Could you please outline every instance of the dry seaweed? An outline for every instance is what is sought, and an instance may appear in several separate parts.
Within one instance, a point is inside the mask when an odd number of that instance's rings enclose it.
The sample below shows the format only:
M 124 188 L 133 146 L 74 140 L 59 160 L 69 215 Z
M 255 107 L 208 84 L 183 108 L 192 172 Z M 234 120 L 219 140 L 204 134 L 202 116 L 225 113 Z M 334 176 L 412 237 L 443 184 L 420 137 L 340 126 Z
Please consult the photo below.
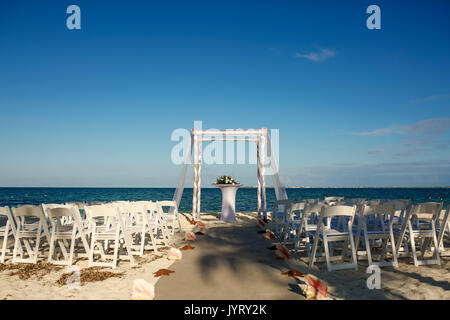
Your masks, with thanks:
M 7 270 L 13 271 L 8 274 L 11 276 L 18 276 L 22 280 L 26 280 L 35 275 L 38 279 L 42 279 L 46 275 L 53 271 L 57 271 L 62 269 L 63 267 L 54 265 L 47 262 L 40 262 L 36 264 L 27 264 L 23 263 L 13 264 L 0 264 L 0 272 Z
M 94 282 L 103 281 L 110 278 L 122 278 L 125 274 L 122 272 L 113 272 L 109 271 L 101 270 L 101 267 L 89 267 L 91 268 L 82 269 L 80 273 L 80 283 L 82 286 L 90 282 Z M 66 273 L 62 275 L 56 282 L 58 284 L 62 286 L 66 284 L 69 277 L 73 275 L 74 271 L 70 273 Z

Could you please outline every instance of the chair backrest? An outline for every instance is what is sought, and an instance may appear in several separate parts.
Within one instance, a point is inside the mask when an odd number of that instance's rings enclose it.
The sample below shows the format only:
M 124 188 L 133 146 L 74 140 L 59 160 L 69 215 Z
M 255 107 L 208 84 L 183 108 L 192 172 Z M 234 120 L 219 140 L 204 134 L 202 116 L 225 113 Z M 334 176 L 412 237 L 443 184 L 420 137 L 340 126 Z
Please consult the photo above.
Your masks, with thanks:
M 9 218 L 11 217 L 11 213 L 9 207 L 7 206 L 3 207 L 0 207 L 0 216 L 7 216 L 5 217 Z
M 290 210 L 291 212 L 296 211 L 298 211 L 303 210 L 306 204 L 306 203 L 302 201 L 300 202 L 296 202 L 292 203 L 291 207 L 290 205 Z
M 332 205 L 330 206 L 324 205 L 320 213 L 318 225 L 318 230 L 324 228 L 324 229 L 339 228 L 339 218 L 337 222 L 336 220 L 334 228 L 332 221 L 335 220 L 334 217 L 343 218 L 348 217 L 348 230 L 352 230 L 351 229 L 354 219 L 356 213 L 357 205 L 352 206 L 340 205 Z M 325 223 L 326 220 L 326 225 Z
M 306 203 L 302 201 L 300 202 L 293 202 L 290 207 L 289 212 L 289 217 L 292 219 L 295 214 L 298 213 L 298 211 L 303 211 L 304 207 L 305 209 Z
M 165 200 L 167 201 L 158 201 L 157 203 L 162 206 L 165 207 L 177 207 L 176 203 L 175 201 L 171 201 Z
M 322 209 L 325 205 L 326 204 L 320 203 L 315 203 L 317 204 L 312 204 L 306 205 L 304 209 L 303 210 L 305 215 L 308 215 L 312 213 L 316 213 L 318 215 L 321 213 Z
M 341 200 L 341 204 L 346 205 L 362 205 L 366 203 L 366 199 L 364 198 L 347 198 L 342 201 Z
M 57 229 L 62 226 L 61 223 L 64 218 L 73 219 L 74 223 L 75 224 L 71 224 L 81 230 L 83 224 L 82 220 L 78 206 L 69 206 L 67 205 L 63 207 L 59 207 L 48 209 L 48 216 L 52 227 Z
M 74 215 L 74 209 L 78 210 L 76 207 L 72 206 L 66 206 L 64 207 L 57 207 L 48 209 L 48 215 L 50 219 L 54 218 L 65 217 L 73 217 Z
M 134 216 L 137 215 L 142 214 L 146 214 L 147 212 L 147 210 L 144 205 L 140 204 L 133 203 L 129 203 L 127 204 L 123 204 L 118 206 L 122 214 L 130 214 Z
M 394 206 L 394 210 L 406 210 L 410 207 L 411 203 L 411 200 L 405 199 L 396 199 L 394 200 L 388 200 L 383 204 L 390 204 Z
M 158 209 L 155 202 L 151 201 L 135 201 L 137 202 L 133 202 L 133 204 L 139 205 L 144 207 L 146 211 L 149 211 L 151 215 L 152 214 L 156 211 L 158 210 Z
M 178 211 L 178 208 L 176 202 L 174 201 L 169 201 L 165 200 L 167 201 L 157 201 L 156 204 L 161 213 L 164 212 L 163 208 L 166 207 L 170 208 L 169 209 L 169 212 L 170 214 L 179 212 Z
M 13 213 L 14 218 L 15 217 L 32 217 L 41 218 L 45 220 L 45 216 L 41 206 L 29 205 L 23 205 L 25 206 L 13 207 L 11 208 Z
M 43 211 L 45 215 L 47 218 L 49 217 L 48 213 L 50 209 L 59 208 L 68 208 L 73 206 L 74 205 L 62 204 L 44 204 L 43 202 L 42 207 Z
M 388 203 L 388 204 L 379 205 L 375 205 L 369 206 L 371 205 L 365 205 L 363 208 L 362 215 L 365 216 L 373 215 L 375 214 L 388 215 L 390 216 L 395 214 L 395 210 L 393 205 Z
M 7 206 L 3 207 L 0 207 L 0 216 L 5 216 L 6 218 L 10 223 L 11 227 L 13 231 L 14 237 L 15 235 L 16 227 L 15 222 L 11 213 L 11 211 L 9 207 Z
M 105 205 L 98 205 L 86 206 L 85 209 L 88 214 L 89 218 L 104 217 L 117 217 L 118 213 L 120 213 L 119 208 L 118 206 L 107 204 L 103 204 Z
M 443 204 L 442 202 L 423 202 L 425 203 L 420 203 L 415 205 L 411 207 L 412 214 L 416 215 L 419 219 L 425 219 L 432 220 L 436 221 L 439 217 Z
M 367 200 L 365 204 L 369 205 L 370 206 L 376 206 L 381 204 L 381 199 L 370 199 L 372 200 Z
M 352 206 L 338 205 L 334 205 L 336 206 L 322 207 L 321 216 L 324 218 L 328 217 L 341 216 L 347 216 L 353 218 L 355 215 L 356 209 L 356 205 Z
M 318 202 L 320 200 L 317 198 L 311 198 L 307 199 L 303 199 L 302 201 L 308 204 L 313 204 Z
M 275 200 L 274 203 L 273 212 L 287 212 L 294 201 L 292 200 L 285 199 L 281 199 L 279 200 Z

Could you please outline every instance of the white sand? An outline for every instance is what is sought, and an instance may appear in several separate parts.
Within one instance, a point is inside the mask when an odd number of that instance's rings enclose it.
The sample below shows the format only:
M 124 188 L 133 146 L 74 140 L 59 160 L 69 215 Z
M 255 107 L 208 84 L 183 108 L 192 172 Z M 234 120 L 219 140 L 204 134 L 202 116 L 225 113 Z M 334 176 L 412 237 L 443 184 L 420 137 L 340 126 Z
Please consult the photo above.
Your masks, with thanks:
M 366 273 L 367 261 L 359 261 L 359 271 L 346 270 L 327 272 L 323 263 L 319 265 L 319 269 L 311 270 L 306 266 L 307 260 L 303 259 L 291 259 L 285 267 L 290 268 L 295 268 L 304 273 L 311 273 L 328 282 L 330 297 L 337 299 L 450 299 L 450 258 L 441 258 L 441 266 L 426 266 L 414 267 L 411 258 L 400 258 L 398 269 L 386 267 L 381 270 L 381 290 L 369 290 L 366 285 L 366 279 L 370 275 Z M 171 263 L 180 263 L 167 260 L 167 249 L 162 257 L 152 261 L 155 257 L 151 254 L 146 254 L 137 267 L 132 268 L 127 261 L 120 262 L 116 269 L 105 268 L 101 270 L 126 273 L 122 278 L 110 278 L 103 281 L 88 283 L 78 289 L 70 289 L 66 286 L 60 286 L 56 282 L 65 271 L 65 267 L 57 271 L 53 271 L 39 279 L 35 276 L 23 281 L 17 276 L 10 276 L 11 270 L 0 271 L 0 299 L 129 299 L 133 281 L 139 277 L 155 285 L 159 279 L 152 274 L 162 268 L 170 268 Z M 202 216 L 202 220 L 206 222 L 208 229 L 217 226 L 237 227 L 247 225 L 255 225 L 255 214 L 241 214 L 237 213 L 238 223 L 225 223 L 217 220 L 218 215 L 210 214 Z M 186 218 L 191 215 L 182 215 L 182 227 L 186 230 L 193 228 Z M 87 267 L 87 260 L 77 261 L 75 265 L 82 269 Z M 178 235 L 177 247 L 185 244 Z M 156 297 L 158 288 L 156 284 Z M 268 247 L 271 242 L 267 242 Z

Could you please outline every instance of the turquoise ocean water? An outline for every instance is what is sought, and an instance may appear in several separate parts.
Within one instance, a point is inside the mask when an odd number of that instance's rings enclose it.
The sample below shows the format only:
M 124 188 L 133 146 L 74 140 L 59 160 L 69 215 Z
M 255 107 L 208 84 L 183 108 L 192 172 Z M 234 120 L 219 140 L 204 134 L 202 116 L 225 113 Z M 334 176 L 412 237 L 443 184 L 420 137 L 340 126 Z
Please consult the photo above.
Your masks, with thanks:
M 23 204 L 62 203 L 74 201 L 86 202 L 91 201 L 99 201 L 103 202 L 125 200 L 133 201 L 144 200 L 172 200 L 175 188 L 0 188 L 0 206 L 15 206 Z M 286 188 L 289 199 L 298 200 L 310 198 L 322 198 L 326 196 L 342 196 L 346 198 L 391 199 L 411 199 L 414 203 L 428 201 L 443 201 L 445 206 L 450 203 L 450 188 Z M 257 188 L 240 188 L 237 193 L 236 200 L 236 210 L 242 212 L 257 211 Z M 221 191 L 216 188 L 202 188 L 201 198 L 201 212 L 221 212 Z M 185 188 L 180 205 L 180 212 L 190 212 L 192 208 L 192 188 Z M 268 188 L 266 192 L 267 196 L 267 209 L 271 211 L 275 197 L 273 188 Z

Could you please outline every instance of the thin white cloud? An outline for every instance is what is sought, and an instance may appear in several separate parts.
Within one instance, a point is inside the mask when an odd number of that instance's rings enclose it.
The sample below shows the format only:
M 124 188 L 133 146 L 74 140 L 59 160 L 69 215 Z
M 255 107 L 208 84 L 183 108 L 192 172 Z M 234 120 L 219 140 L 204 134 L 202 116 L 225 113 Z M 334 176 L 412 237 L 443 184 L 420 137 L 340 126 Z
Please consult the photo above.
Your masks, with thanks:
M 425 151 L 421 149 L 411 149 L 409 150 L 408 150 L 400 152 L 393 154 L 396 156 L 411 156 L 422 153 Z
M 404 146 L 409 147 L 413 147 L 422 145 L 426 145 L 430 144 L 434 142 L 435 138 L 431 136 L 428 136 L 428 137 L 413 139 L 408 139 L 402 140 Z
M 423 98 L 416 99 L 409 101 L 412 103 L 423 103 L 430 102 L 446 98 L 447 96 L 448 98 L 448 94 L 443 94 L 439 95 L 433 95 Z
M 352 135 L 369 136 L 381 135 L 390 134 L 412 135 L 429 134 L 444 134 L 450 127 L 450 118 L 435 118 L 433 119 L 428 119 L 417 122 L 410 125 L 404 126 L 392 126 L 390 127 L 377 129 L 372 131 L 364 132 L 356 132 Z
M 298 58 L 303 58 L 316 62 L 323 61 L 330 58 L 334 57 L 337 53 L 333 50 L 329 49 L 320 49 L 320 51 L 318 52 L 313 52 L 305 54 L 297 53 L 296 53 L 295 57 Z
M 382 129 L 377 129 L 373 131 L 365 132 L 356 132 L 352 134 L 354 135 L 367 136 L 380 135 L 389 134 L 393 132 L 393 128 L 380 128 Z

